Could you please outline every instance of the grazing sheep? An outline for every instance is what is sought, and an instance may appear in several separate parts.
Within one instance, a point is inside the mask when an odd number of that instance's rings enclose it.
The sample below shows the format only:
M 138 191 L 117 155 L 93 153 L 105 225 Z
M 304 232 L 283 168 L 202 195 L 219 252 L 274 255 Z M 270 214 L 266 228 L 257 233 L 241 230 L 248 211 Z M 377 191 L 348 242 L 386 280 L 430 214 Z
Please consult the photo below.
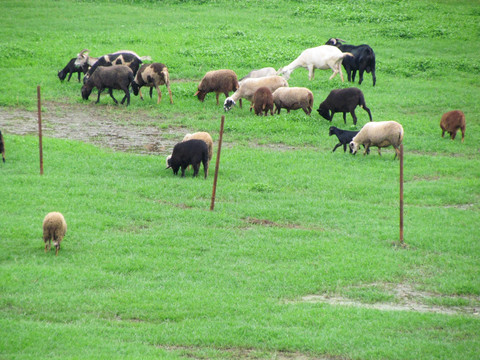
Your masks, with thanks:
M 213 154 L 213 141 L 211 135 L 207 132 L 195 132 L 197 133 L 190 134 L 186 134 L 182 141 L 185 141 L 193 139 L 203 140 L 207 145 L 208 149 L 208 158 L 209 162 L 212 158 Z
M 306 114 L 310 115 L 312 110 L 313 104 L 313 94 L 308 88 L 300 87 L 281 87 L 274 91 L 273 95 L 273 99 L 275 106 L 275 112 L 279 114 L 282 108 L 287 109 L 288 114 L 292 110 L 303 109 Z
M 346 112 L 350 112 L 355 126 L 357 122 L 357 118 L 354 111 L 357 105 L 363 108 L 369 114 L 370 121 L 372 121 L 372 116 L 370 110 L 366 105 L 363 93 L 360 89 L 353 87 L 352 88 L 338 89 L 332 90 L 325 100 L 322 102 L 317 110 L 319 114 L 327 120 L 332 121 L 333 117 L 336 112 L 343 112 L 344 123 L 346 124 Z
M 463 112 L 459 110 L 454 110 L 443 114 L 440 122 L 440 126 L 442 130 L 442 137 L 444 137 L 445 131 L 449 133 L 452 140 L 454 140 L 456 136 L 458 129 L 460 129 L 462 133 L 462 137 L 461 141 L 464 142 L 465 133 L 466 127 L 465 116 Z
M 272 76 L 257 78 L 245 79 L 242 83 L 238 89 L 232 96 L 227 98 L 224 103 L 224 110 L 229 111 L 232 107 L 236 105 L 236 101 L 239 100 L 240 107 L 242 107 L 241 99 L 244 98 L 249 101 L 253 102 L 253 98 L 256 91 L 258 89 L 261 87 L 267 87 L 272 93 L 280 87 L 288 87 L 288 83 L 283 77 L 274 75 L 276 76 Z
M 402 125 L 394 121 L 385 121 L 381 122 L 370 122 L 364 125 L 357 135 L 352 140 L 349 145 L 349 146 L 354 156 L 358 150 L 360 145 L 365 145 L 365 150 L 364 155 L 369 153 L 369 147 L 374 146 L 378 147 L 378 152 L 381 156 L 381 148 L 384 147 L 393 146 L 395 150 L 395 159 L 400 152 L 399 147 L 402 143 L 404 131 Z
M 266 67 L 257 70 L 253 70 L 250 72 L 245 76 L 239 80 L 239 83 L 249 78 L 258 78 L 263 77 L 276 75 L 277 71 L 275 68 L 271 67 Z
M 208 172 L 208 146 L 203 140 L 195 139 L 185 141 L 177 143 L 174 147 L 170 158 L 167 159 L 167 168 L 172 168 L 174 174 L 177 175 L 180 167 L 182 172 L 181 176 L 185 177 L 185 171 L 188 165 L 192 165 L 194 170 L 193 177 L 198 175 L 201 161 L 203 164 L 205 180 L 207 178 Z
M 356 72 L 359 71 L 359 84 L 361 84 L 363 80 L 363 75 L 364 71 L 372 74 L 373 86 L 376 84 L 375 65 L 375 54 L 372 48 L 368 44 L 357 45 L 359 46 L 342 44 L 343 40 L 336 38 L 331 38 L 326 43 L 326 45 L 332 45 L 338 47 L 343 52 L 348 52 L 353 54 L 353 57 L 347 57 L 343 59 L 342 63 L 347 73 L 348 81 L 355 81 Z
M 5 146 L 3 136 L 0 130 L 0 152 L 2 155 L 2 159 L 4 164 L 5 162 Z
M 214 92 L 216 93 L 216 104 L 219 105 L 219 94 L 222 93 L 228 98 L 229 94 L 231 91 L 235 92 L 239 87 L 239 85 L 236 73 L 233 70 L 224 69 L 220 70 L 211 71 L 207 72 L 198 85 L 198 89 L 194 96 L 197 96 L 202 103 L 207 93 Z
M 329 45 L 322 45 L 317 47 L 304 50 L 297 59 L 296 59 L 288 65 L 279 69 L 276 75 L 283 75 L 288 80 L 291 74 L 296 68 L 301 67 L 307 68 L 309 72 L 309 80 L 314 80 L 314 73 L 315 69 L 332 69 L 333 73 L 330 78 L 331 79 L 338 73 L 340 74 L 342 82 L 344 81 L 343 75 L 341 69 L 341 63 L 344 58 L 348 56 L 354 56 L 350 53 L 342 53 L 337 47 Z
M 69 62 L 62 70 L 58 72 L 58 76 L 61 81 L 63 81 L 66 77 L 68 74 L 68 78 L 67 81 L 70 81 L 71 77 L 72 77 L 73 73 L 78 73 L 78 80 L 80 83 L 80 79 L 81 73 L 85 74 L 88 70 L 88 64 L 84 64 L 81 66 L 76 66 L 75 63 L 76 58 L 72 58 Z
M 269 110 L 271 115 L 273 115 L 273 97 L 272 93 L 269 88 L 265 87 L 260 87 L 255 91 L 253 99 L 253 104 L 254 110 L 256 115 L 263 115 L 267 116 Z
M 97 57 L 90 57 L 89 54 L 89 50 L 87 49 L 83 49 L 77 56 L 75 59 L 74 65 L 78 67 L 80 67 L 85 65 L 92 66 L 97 62 L 99 58 Z
M 167 67 L 161 63 L 153 63 L 151 64 L 143 64 L 138 71 L 135 77 L 134 81 L 138 88 L 138 92 L 140 93 L 140 99 L 143 100 L 143 97 L 140 88 L 144 86 L 150 87 L 150 98 L 152 98 L 152 92 L 154 86 L 158 95 L 157 104 L 159 104 L 161 100 L 161 92 L 158 85 L 166 85 L 169 93 L 170 99 L 170 103 L 173 104 L 172 94 L 170 87 L 169 75 Z M 135 96 L 138 94 L 134 92 Z
M 53 239 L 53 243 L 56 249 L 55 255 L 58 255 L 60 244 L 67 231 L 67 225 L 63 215 L 58 212 L 49 212 L 45 217 L 43 221 L 43 239 L 45 243 L 45 252 L 49 251 L 51 247 L 51 242 Z
M 348 145 L 359 132 L 360 131 L 355 131 L 343 130 L 338 128 L 332 125 L 329 129 L 329 136 L 336 135 L 337 137 L 339 142 L 335 146 L 332 151 L 332 152 L 336 152 L 335 151 L 338 147 L 343 145 L 344 151 L 345 153 L 346 151 L 347 145 Z M 352 152 L 351 148 L 350 150 L 350 154 Z
M 130 102 L 130 97 L 129 86 L 132 85 L 134 92 L 138 93 L 138 89 L 133 82 L 134 78 L 133 71 L 128 66 L 122 65 L 114 65 L 116 66 L 104 67 L 99 67 L 86 82 L 82 87 L 81 91 L 83 100 L 87 100 L 94 86 L 98 89 L 98 97 L 96 103 L 99 103 L 101 93 L 104 89 L 108 89 L 110 95 L 116 104 L 119 102 L 114 98 L 112 91 L 114 89 L 124 90 L 125 95 L 121 102 L 122 105 L 127 98 L 127 107 Z

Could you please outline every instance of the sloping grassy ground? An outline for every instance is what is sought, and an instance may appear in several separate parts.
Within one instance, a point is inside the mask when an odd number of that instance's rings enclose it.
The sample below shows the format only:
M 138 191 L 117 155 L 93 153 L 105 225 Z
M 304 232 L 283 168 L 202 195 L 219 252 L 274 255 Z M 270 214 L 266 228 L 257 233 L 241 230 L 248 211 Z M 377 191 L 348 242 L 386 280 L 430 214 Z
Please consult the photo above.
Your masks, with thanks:
M 60 83 L 55 75 L 79 50 L 88 47 L 92 56 L 127 48 L 169 65 L 175 104 L 132 98 L 131 107 L 111 107 L 109 96 L 103 96 L 97 111 L 111 113 L 114 119 L 142 128 L 142 114 L 157 116 L 159 129 L 209 130 L 218 140 L 219 119 L 223 112 L 211 93 L 203 104 L 193 97 L 198 81 L 208 69 L 233 68 L 240 77 L 255 67 L 286 65 L 304 49 L 324 43 L 332 35 L 356 44 L 369 43 L 377 54 L 377 86 L 373 89 L 369 74 L 361 86 L 375 120 L 397 120 L 405 127 L 405 250 L 391 244 L 398 241 L 398 163 L 390 150 L 364 157 L 330 152 L 337 141 L 327 136 L 330 124 L 314 113 L 310 118 L 299 112 L 266 118 L 254 117 L 246 107 L 227 112 L 215 211 L 209 212 L 213 170 L 207 180 L 175 177 L 164 169 L 164 157 L 120 153 L 69 140 L 44 138 L 45 174 L 38 176 L 38 145 L 35 137 L 3 133 L 7 144 L 7 164 L 1 164 L 0 265 L 0 357 L 9 359 L 70 358 L 191 358 L 198 359 L 249 358 L 446 359 L 479 358 L 479 316 L 463 310 L 452 315 L 437 312 L 393 311 L 305 302 L 301 297 L 314 294 L 340 296 L 366 304 L 402 302 L 387 289 L 401 284 L 432 295 L 416 301 L 439 305 L 448 309 L 479 306 L 479 193 L 480 163 L 478 155 L 479 7 L 469 2 L 312 2 L 308 1 L 262 2 L 86 2 L 43 1 L 35 2 L 1 2 L 5 25 L 0 28 L 0 83 L 8 84 L 0 94 L 0 106 L 36 109 L 36 84 L 41 84 L 44 100 L 82 104 L 78 82 Z M 40 225 L 47 211 L 62 211 L 69 226 L 59 257 L 44 253 Z M 309 83 L 306 69 L 297 69 L 289 80 L 290 86 L 307 86 L 314 91 L 316 108 L 332 88 L 352 86 L 336 78 L 328 82 L 330 71 L 316 71 L 315 80 Z M 441 138 L 438 124 L 443 111 L 461 108 L 468 118 L 465 143 Z M 338 113 L 332 124 L 350 129 L 351 117 L 345 127 Z M 367 121 L 367 114 L 358 108 L 359 128 Z

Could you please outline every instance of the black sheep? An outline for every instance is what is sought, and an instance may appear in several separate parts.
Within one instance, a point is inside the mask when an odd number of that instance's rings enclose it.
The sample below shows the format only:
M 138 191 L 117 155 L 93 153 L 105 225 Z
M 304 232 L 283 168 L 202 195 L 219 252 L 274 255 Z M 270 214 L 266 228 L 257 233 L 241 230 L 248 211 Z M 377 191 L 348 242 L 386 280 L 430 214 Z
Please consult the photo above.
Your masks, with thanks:
M 0 130 L 0 152 L 2 155 L 2 159 L 5 164 L 5 149 L 3 136 Z
M 354 111 L 358 104 L 360 106 L 369 114 L 370 121 L 372 121 L 372 116 L 370 110 L 366 105 L 363 93 L 360 89 L 353 87 L 352 88 L 338 89 L 332 90 L 325 100 L 322 102 L 317 110 L 319 114 L 327 120 L 332 121 L 333 117 L 336 112 L 343 112 L 344 123 L 346 124 L 346 113 L 350 111 L 355 126 L 357 122 L 357 119 Z
M 66 78 L 67 75 L 69 75 L 67 81 L 70 81 L 71 77 L 72 77 L 73 73 L 78 73 L 78 80 L 80 83 L 80 79 L 81 73 L 85 74 L 88 70 L 88 64 L 85 63 L 83 66 L 77 67 L 75 64 L 76 58 L 72 58 L 69 62 L 58 74 L 59 79 L 62 81 Z
M 344 151 L 345 152 L 346 152 L 346 148 L 349 143 L 351 142 L 355 135 L 357 135 L 359 131 L 355 131 L 343 130 L 333 126 L 332 125 L 329 129 L 329 136 L 336 135 L 339 141 L 339 143 L 335 145 L 335 146 L 332 151 L 333 153 L 339 146 L 343 145 Z M 351 148 L 349 152 L 352 152 Z
M 171 157 L 167 161 L 168 165 L 166 169 L 171 168 L 176 176 L 180 167 L 182 172 L 181 176 L 184 177 L 186 168 L 191 164 L 194 170 L 193 177 L 198 175 L 201 161 L 203 163 L 204 175 L 207 179 L 208 171 L 208 145 L 202 140 L 193 139 L 177 143 L 174 147 Z

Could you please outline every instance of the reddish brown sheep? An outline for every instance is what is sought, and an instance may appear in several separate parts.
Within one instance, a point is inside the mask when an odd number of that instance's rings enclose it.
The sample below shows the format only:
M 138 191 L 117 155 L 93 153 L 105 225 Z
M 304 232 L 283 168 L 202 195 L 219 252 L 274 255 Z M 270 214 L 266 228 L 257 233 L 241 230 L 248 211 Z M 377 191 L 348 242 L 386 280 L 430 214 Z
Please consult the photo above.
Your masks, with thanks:
M 265 87 L 260 87 L 255 93 L 253 99 L 253 103 L 254 110 L 256 115 L 263 115 L 262 112 L 267 116 L 269 110 L 271 115 L 273 115 L 273 97 L 272 93 L 269 88 Z
M 442 130 L 442 137 L 444 137 L 445 131 L 449 133 L 452 140 L 454 140 L 456 136 L 458 129 L 461 129 L 462 137 L 461 141 L 464 142 L 465 133 L 466 127 L 465 116 L 463 112 L 459 110 L 454 110 L 443 114 L 440 122 L 440 126 Z
M 229 96 L 229 92 L 233 91 L 234 92 L 238 89 L 239 85 L 236 73 L 232 70 L 224 69 L 225 70 L 208 71 L 205 75 L 198 86 L 198 91 L 193 95 L 197 97 L 202 103 L 207 93 L 212 92 L 216 92 L 216 102 L 219 106 L 219 94 L 222 93 L 227 97 Z

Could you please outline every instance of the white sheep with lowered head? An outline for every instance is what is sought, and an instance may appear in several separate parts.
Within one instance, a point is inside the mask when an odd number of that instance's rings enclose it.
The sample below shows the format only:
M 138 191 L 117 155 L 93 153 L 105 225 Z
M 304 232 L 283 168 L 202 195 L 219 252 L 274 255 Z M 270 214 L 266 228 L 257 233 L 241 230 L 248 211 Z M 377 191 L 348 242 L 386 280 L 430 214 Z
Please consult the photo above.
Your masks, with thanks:
M 53 243 L 56 249 L 55 255 L 58 255 L 60 244 L 67 231 L 67 225 L 63 215 L 58 212 L 49 212 L 45 217 L 43 221 L 43 239 L 45 243 L 45 252 L 49 251 L 51 247 L 51 242 L 53 239 Z
M 402 142 L 404 133 L 402 125 L 394 121 L 385 121 L 381 122 L 370 122 L 364 125 L 357 135 L 352 140 L 349 145 L 351 152 L 355 155 L 361 145 L 364 145 L 365 149 L 364 155 L 369 153 L 369 147 L 374 146 L 378 147 L 378 152 L 380 156 L 381 154 L 380 148 L 384 147 L 393 146 L 396 152 L 394 159 L 400 154 L 399 148 Z

